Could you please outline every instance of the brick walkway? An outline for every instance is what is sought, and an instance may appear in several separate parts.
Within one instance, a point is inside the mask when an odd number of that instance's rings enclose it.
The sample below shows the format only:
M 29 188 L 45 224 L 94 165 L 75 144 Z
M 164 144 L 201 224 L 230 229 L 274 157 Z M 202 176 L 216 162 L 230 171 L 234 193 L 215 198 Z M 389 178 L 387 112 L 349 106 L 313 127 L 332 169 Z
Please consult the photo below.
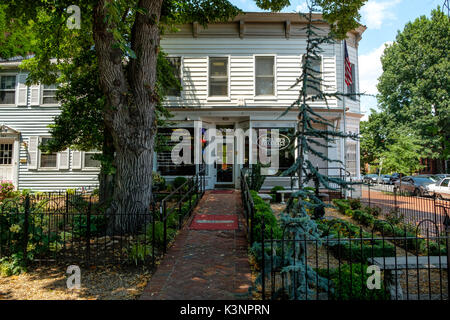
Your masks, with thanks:
M 141 300 L 211 300 L 234 299 L 249 299 L 248 289 L 251 284 L 251 272 L 248 260 L 247 245 L 244 228 L 240 195 L 238 191 L 228 194 L 211 193 L 207 191 L 193 214 L 223 215 L 228 214 L 239 214 L 239 226 L 237 230 L 189 230 L 190 220 L 177 237 L 174 244 L 169 250 L 141 296 Z

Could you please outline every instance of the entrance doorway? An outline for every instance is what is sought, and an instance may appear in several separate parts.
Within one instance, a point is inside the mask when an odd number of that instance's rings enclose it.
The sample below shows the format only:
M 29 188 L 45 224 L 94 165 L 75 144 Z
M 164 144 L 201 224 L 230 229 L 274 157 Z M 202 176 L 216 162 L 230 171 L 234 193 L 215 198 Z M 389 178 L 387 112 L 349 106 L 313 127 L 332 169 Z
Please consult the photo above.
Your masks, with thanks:
M 16 165 L 17 165 L 15 157 L 16 147 L 14 139 L 0 139 L 0 181 L 12 181 L 15 185 L 16 181 Z
M 218 156 L 220 156 L 220 160 L 215 161 L 214 166 L 216 182 L 215 180 L 216 187 L 234 187 L 234 171 L 235 165 L 234 138 L 234 124 L 216 124 L 216 130 L 218 134 L 222 134 L 223 139 L 221 143 L 217 145 Z

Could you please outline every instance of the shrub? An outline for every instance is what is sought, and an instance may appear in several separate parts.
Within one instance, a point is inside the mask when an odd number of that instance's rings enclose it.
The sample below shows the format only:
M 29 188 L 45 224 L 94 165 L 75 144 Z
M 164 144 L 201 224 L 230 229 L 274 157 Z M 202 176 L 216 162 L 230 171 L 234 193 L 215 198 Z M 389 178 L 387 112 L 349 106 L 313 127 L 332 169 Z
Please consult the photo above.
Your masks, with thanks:
M 155 230 L 154 234 L 155 238 L 155 247 L 159 247 L 160 248 L 163 246 L 164 242 L 164 225 L 162 221 L 155 221 Z M 153 240 L 153 232 L 152 223 L 149 223 L 146 228 L 146 230 L 147 240 L 151 243 Z M 167 227 L 167 243 L 174 238 L 176 234 L 176 230 L 172 228 Z
M 380 207 L 375 206 L 373 207 L 365 207 L 365 211 L 369 214 L 375 217 L 377 217 L 381 214 L 381 210 L 382 211 Z
M 0 201 L 6 198 L 9 198 L 13 196 L 15 187 L 11 181 L 1 181 L 0 184 Z
M 373 225 L 375 220 L 374 216 L 371 215 L 364 211 L 360 210 L 355 210 L 353 213 L 353 218 L 358 221 L 363 225 L 368 227 Z
M 325 236 L 328 236 L 327 244 L 333 254 L 340 259 L 344 259 L 357 262 L 366 262 L 368 258 L 374 257 L 393 256 L 395 252 L 395 247 L 386 241 L 380 240 L 371 240 L 372 234 L 361 230 L 358 226 L 336 218 L 335 220 L 322 222 L 319 226 Z M 370 240 L 346 240 L 347 238 L 351 238 L 355 239 L 360 238 L 365 238 Z
M 340 199 L 335 199 L 334 198 L 333 203 L 337 208 L 337 209 L 341 214 L 345 214 L 347 212 L 345 211 L 351 209 L 351 207 L 348 200 Z
M 158 173 L 156 172 L 152 172 L 152 185 L 153 185 L 155 190 L 164 190 L 166 186 L 166 182 L 164 178 Z
M 137 265 L 142 262 L 145 262 L 147 258 L 152 256 L 152 246 L 149 244 L 141 243 L 137 242 L 139 243 L 134 243 L 129 250 L 128 259 L 133 262 Z
M 351 217 L 353 217 L 353 210 L 351 209 L 346 209 L 344 213 L 344 215 Z
M 369 290 L 367 287 L 367 281 L 370 275 L 367 272 L 367 264 L 356 263 L 354 264 L 345 264 L 341 266 L 340 271 L 338 268 L 329 270 L 325 269 L 318 269 L 318 274 L 331 280 L 332 290 L 330 290 L 330 298 L 333 300 L 389 300 L 389 294 L 385 289 L 381 281 L 381 290 Z
M 256 191 L 251 190 L 251 195 L 253 199 L 255 209 L 253 225 L 253 240 L 258 241 L 261 237 L 261 222 L 262 216 L 264 216 L 265 226 L 265 230 L 264 235 L 265 239 L 269 239 L 271 236 L 271 231 L 273 239 L 280 239 L 282 235 L 282 231 L 278 224 L 278 222 L 269 204 L 266 203 L 258 196 Z
M 276 202 L 280 202 L 281 200 L 281 194 L 279 193 L 277 193 L 277 191 L 284 190 L 286 189 L 282 186 L 274 186 L 271 190 L 272 198 L 275 199 Z
M 400 224 L 404 219 L 404 215 L 399 213 L 395 210 L 391 210 L 388 214 L 385 215 L 385 220 L 394 225 Z
M 92 214 L 90 217 L 90 236 L 96 236 L 101 234 L 105 232 L 107 221 L 105 215 L 101 214 Z M 71 230 L 73 234 L 78 237 L 85 237 L 87 233 L 87 226 L 88 220 L 86 214 L 79 214 L 73 216 L 73 230 Z
M 363 208 L 362 207 L 362 205 L 360 199 L 349 199 L 349 202 L 351 209 L 355 210 Z
M 173 188 L 176 189 L 183 185 L 187 180 L 187 178 L 185 177 L 176 177 L 174 180 L 173 184 Z

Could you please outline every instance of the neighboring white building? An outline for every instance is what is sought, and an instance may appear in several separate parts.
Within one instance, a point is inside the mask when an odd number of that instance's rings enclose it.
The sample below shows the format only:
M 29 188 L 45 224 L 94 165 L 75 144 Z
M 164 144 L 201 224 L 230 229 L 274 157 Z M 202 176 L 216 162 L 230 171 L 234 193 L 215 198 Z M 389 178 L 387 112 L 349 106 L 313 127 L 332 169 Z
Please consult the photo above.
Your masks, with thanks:
M 233 22 L 211 24 L 206 29 L 195 23 L 180 26 L 177 33 L 164 35 L 160 43 L 175 66 L 183 88 L 180 92 L 173 91 L 164 103 L 175 117 L 170 119 L 173 127 L 186 128 L 197 135 L 197 143 L 201 144 L 202 131 L 209 128 L 226 129 L 268 129 L 277 128 L 286 134 L 295 130 L 297 114 L 295 109 L 279 119 L 280 114 L 298 97 L 299 87 L 290 88 L 300 75 L 302 59 L 306 46 L 304 23 L 297 14 L 275 13 L 248 13 L 235 18 Z M 70 150 L 53 155 L 42 155 L 36 147 L 48 135 L 48 126 L 59 112 L 58 105 L 54 103 L 54 88 L 42 86 L 24 86 L 26 74 L 18 72 L 18 61 L 0 61 L 0 124 L 3 128 L 0 134 L 0 179 L 12 180 L 20 189 L 51 190 L 92 186 L 97 184 L 98 169 L 87 153 Z M 343 83 L 343 47 L 342 42 L 324 47 L 324 53 L 316 65 L 323 73 L 323 84 L 329 92 L 353 90 L 358 93 L 359 85 L 357 46 L 366 27 L 348 33 L 347 43 L 350 60 L 353 65 L 354 85 L 350 89 Z M 239 172 L 242 165 L 208 165 L 207 170 L 207 183 L 209 188 L 233 185 L 239 187 Z M 177 176 L 195 173 L 199 167 L 194 165 L 172 165 L 167 151 L 155 155 L 154 169 L 166 177 L 169 181 Z M 315 102 L 315 110 L 338 126 L 341 131 L 344 126 L 343 101 L 329 100 L 329 110 L 323 102 Z M 346 131 L 359 132 L 359 122 L 362 117 L 359 100 L 346 98 Z M 354 177 L 359 177 L 359 142 L 347 140 L 347 168 Z M 344 142 L 340 140 L 324 151 L 330 158 L 344 160 Z M 275 185 L 289 186 L 290 178 L 273 176 L 267 178 L 263 188 L 269 188 Z M 285 168 L 293 159 L 289 154 L 283 154 L 280 165 Z M 321 168 L 338 166 L 312 158 Z M 251 151 L 240 156 L 251 162 Z M 252 138 L 246 142 L 247 151 L 252 149 Z M 329 169 L 328 174 L 336 174 L 337 170 Z
M 46 139 L 51 137 L 49 133 L 49 125 L 53 123 L 54 117 L 60 113 L 60 108 L 55 98 L 55 86 L 34 85 L 30 86 L 25 85 L 27 74 L 18 70 L 21 59 L 0 60 L 0 180 L 8 180 L 13 181 L 14 185 L 20 189 L 29 189 L 41 191 L 54 191 L 72 188 L 92 188 L 98 185 L 99 164 L 91 159 L 91 154 L 74 150 L 69 150 L 53 154 L 44 154 L 39 151 L 38 145 Z

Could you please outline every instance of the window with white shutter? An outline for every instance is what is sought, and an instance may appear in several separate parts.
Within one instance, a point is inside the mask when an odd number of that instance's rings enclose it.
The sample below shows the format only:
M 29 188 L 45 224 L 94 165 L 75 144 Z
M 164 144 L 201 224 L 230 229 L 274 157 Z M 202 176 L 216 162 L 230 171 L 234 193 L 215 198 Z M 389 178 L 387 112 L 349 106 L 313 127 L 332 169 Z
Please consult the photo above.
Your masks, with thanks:
M 16 75 L 0 75 L 0 105 L 4 104 L 6 105 L 15 104 L 16 88 L 16 82 L 17 80 Z
M 17 76 L 18 81 L 17 90 L 17 105 L 20 106 L 25 106 L 27 105 L 28 91 L 28 87 L 26 84 L 27 74 L 22 74 L 22 73 Z
M 30 85 L 30 104 L 31 106 L 35 106 L 40 105 L 41 86 L 40 84 Z
M 77 150 L 73 150 L 72 155 L 72 169 L 80 170 L 82 167 L 82 152 Z
M 29 138 L 28 147 L 28 169 L 32 170 L 36 170 L 38 165 L 38 151 L 39 137 L 35 136 L 33 136 Z
M 69 169 L 69 162 L 70 150 L 68 149 L 65 150 L 58 153 L 59 161 L 59 169 L 61 170 L 65 170 Z

